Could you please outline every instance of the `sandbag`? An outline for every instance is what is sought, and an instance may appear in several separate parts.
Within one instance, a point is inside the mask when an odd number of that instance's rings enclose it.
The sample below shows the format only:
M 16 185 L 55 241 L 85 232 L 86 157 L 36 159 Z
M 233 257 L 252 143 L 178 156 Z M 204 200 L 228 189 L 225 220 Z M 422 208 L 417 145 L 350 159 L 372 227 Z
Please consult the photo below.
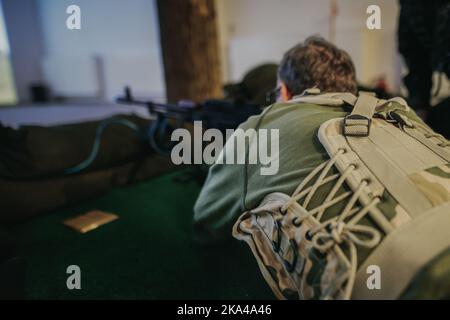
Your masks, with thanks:
M 101 135 L 99 148 L 93 161 L 85 168 L 77 172 L 69 173 L 66 169 L 75 167 L 91 155 L 98 128 L 102 121 L 93 121 L 84 123 L 50 127 L 30 126 L 21 127 L 17 130 L 6 127 L 0 127 L 0 195 L 0 224 L 13 224 L 49 211 L 102 195 L 113 187 L 123 186 L 159 175 L 175 168 L 170 159 L 161 156 L 152 151 L 144 135 L 120 125 L 110 125 Z M 150 121 L 134 116 L 121 116 L 116 118 L 125 119 L 146 132 Z
M 63 174 L 66 169 L 76 166 L 88 157 L 92 150 L 98 127 L 104 121 L 94 121 L 48 127 L 38 126 L 22 126 L 18 130 L 0 125 L 0 177 L 7 179 L 29 179 L 46 177 Z M 141 135 L 127 127 L 115 124 L 111 124 L 103 131 L 98 152 L 94 160 L 86 170 L 90 171 L 105 168 L 132 160 L 144 152 L 150 151 L 142 133 Z M 144 133 L 151 121 L 135 116 L 119 115 L 108 119 L 124 119 L 136 124 Z

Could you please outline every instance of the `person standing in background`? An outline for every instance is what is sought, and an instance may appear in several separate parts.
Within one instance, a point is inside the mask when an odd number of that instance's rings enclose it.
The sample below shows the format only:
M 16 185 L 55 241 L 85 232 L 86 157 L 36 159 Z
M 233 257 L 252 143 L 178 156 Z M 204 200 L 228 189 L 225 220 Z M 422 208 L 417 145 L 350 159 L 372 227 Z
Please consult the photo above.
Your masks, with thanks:
M 399 51 L 403 57 L 409 71 L 407 75 L 404 79 L 404 83 L 408 91 L 409 99 L 409 105 L 416 109 L 417 113 L 425 119 L 427 115 L 430 106 L 433 72 L 445 73 L 449 78 L 450 74 L 450 2 L 446 0 L 424 1 L 426 0 L 400 0 L 401 7 L 399 20 L 398 35 Z

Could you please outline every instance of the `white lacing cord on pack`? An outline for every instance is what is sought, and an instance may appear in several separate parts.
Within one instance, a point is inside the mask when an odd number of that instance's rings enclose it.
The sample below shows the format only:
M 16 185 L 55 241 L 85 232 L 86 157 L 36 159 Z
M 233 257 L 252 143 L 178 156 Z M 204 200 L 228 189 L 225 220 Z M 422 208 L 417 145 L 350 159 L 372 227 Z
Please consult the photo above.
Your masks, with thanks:
M 426 139 L 428 139 L 435 138 L 439 140 L 439 143 L 437 143 L 438 146 L 443 148 L 450 147 L 450 141 L 446 139 L 443 135 L 430 130 L 430 129 L 425 126 L 421 124 L 416 122 L 414 126 L 417 130 L 423 134 Z
M 432 138 L 436 138 L 440 141 L 437 145 L 440 147 L 447 148 L 445 147 L 450 147 L 450 141 L 449 141 L 444 137 L 440 134 L 436 133 L 430 133 L 426 132 L 428 133 L 424 133 L 425 138 L 429 139 Z
M 348 268 L 348 272 L 338 276 L 335 280 L 333 286 L 323 293 L 325 298 L 331 297 L 346 282 L 344 294 L 344 299 L 350 299 L 357 271 L 357 252 L 356 245 L 369 248 L 373 248 L 380 242 L 381 238 L 379 231 L 374 227 L 358 225 L 358 222 L 368 214 L 372 208 L 380 202 L 380 197 L 374 197 L 369 204 L 359 208 L 355 205 L 369 182 L 363 179 L 354 192 L 349 191 L 336 196 L 337 191 L 343 186 L 346 179 L 358 166 L 352 164 L 341 174 L 327 175 L 339 156 L 347 151 L 339 149 L 331 158 L 314 169 L 302 182 L 292 195 L 291 199 L 284 204 L 280 211 L 285 212 L 294 202 L 298 202 L 304 198 L 299 207 L 301 213 L 300 217 L 294 218 L 296 226 L 300 226 L 301 222 L 309 218 L 314 217 L 316 227 L 314 227 L 308 231 L 314 248 L 323 253 L 334 250 L 342 263 Z M 337 179 L 335 184 L 321 205 L 311 210 L 306 209 L 315 192 L 320 186 Z M 340 215 L 325 221 L 320 221 L 326 209 L 348 198 L 348 200 Z M 339 245 L 347 243 L 349 250 L 348 258 Z M 310 187 L 305 188 L 308 183 L 319 174 L 316 180 Z M 364 240 L 359 236 L 365 236 Z

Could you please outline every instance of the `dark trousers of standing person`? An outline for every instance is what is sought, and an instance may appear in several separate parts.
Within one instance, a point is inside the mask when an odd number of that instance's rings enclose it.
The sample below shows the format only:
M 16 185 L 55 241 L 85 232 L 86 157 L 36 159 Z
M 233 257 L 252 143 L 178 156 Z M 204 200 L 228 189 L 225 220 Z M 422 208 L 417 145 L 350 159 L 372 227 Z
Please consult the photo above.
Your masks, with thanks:
M 403 57 L 409 72 L 404 79 L 404 83 L 409 92 L 409 104 L 417 110 L 429 108 L 430 104 L 432 85 L 433 87 L 432 76 L 434 71 L 443 72 L 450 76 L 450 58 L 449 54 L 450 30 L 450 5 L 447 0 L 437 0 L 432 2 L 421 0 L 400 0 L 401 7 L 398 34 L 399 50 Z

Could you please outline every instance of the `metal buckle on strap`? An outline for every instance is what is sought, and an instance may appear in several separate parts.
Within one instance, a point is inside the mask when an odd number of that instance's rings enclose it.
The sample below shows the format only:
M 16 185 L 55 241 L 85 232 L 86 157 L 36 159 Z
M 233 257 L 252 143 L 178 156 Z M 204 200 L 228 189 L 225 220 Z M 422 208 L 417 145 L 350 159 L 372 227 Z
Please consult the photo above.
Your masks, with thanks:
M 344 136 L 350 136 L 365 137 L 369 136 L 372 119 L 358 114 L 352 114 L 354 115 L 349 115 L 344 118 L 344 131 L 343 129 Z
M 414 126 L 408 118 L 394 111 L 390 111 L 388 114 L 389 118 L 390 118 L 395 121 L 402 127 L 406 126 L 406 127 L 410 128 L 414 128 Z

